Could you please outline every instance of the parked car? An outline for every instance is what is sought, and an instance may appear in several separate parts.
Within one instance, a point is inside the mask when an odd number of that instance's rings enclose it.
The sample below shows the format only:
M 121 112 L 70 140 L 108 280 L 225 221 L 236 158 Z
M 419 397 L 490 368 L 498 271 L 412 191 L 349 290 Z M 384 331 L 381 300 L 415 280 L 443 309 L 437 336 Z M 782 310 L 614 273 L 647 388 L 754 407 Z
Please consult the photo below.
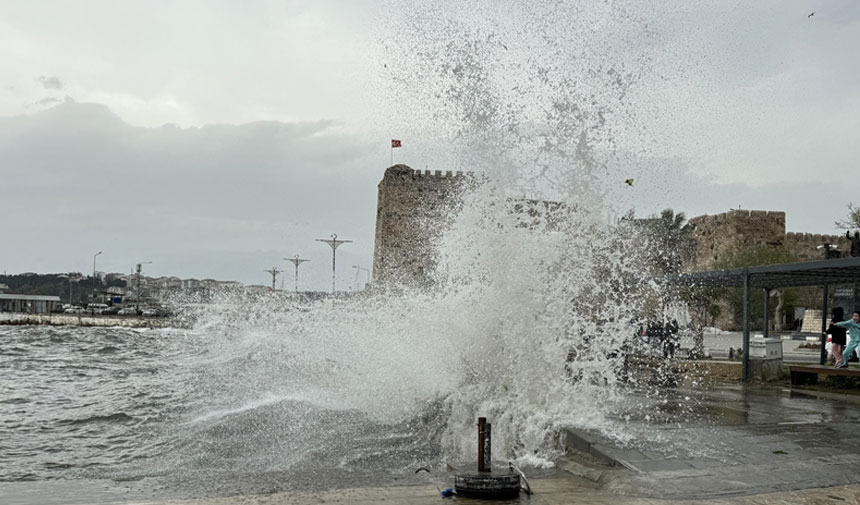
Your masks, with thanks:
M 85 308 L 78 306 L 71 306 L 68 308 L 64 309 L 63 313 L 70 314 L 81 314 L 85 312 Z
M 142 310 L 142 315 L 146 317 L 169 317 L 173 314 L 166 308 L 162 307 L 147 307 Z
M 108 308 L 108 305 L 103 303 L 90 303 L 87 307 L 87 311 L 93 314 L 103 314 L 104 310 Z
M 120 309 L 118 306 L 110 306 L 106 308 L 100 312 L 104 315 L 117 315 Z
M 136 315 L 138 310 L 134 307 L 126 307 L 121 309 L 120 309 L 117 314 L 120 315 L 126 316 L 127 315 Z

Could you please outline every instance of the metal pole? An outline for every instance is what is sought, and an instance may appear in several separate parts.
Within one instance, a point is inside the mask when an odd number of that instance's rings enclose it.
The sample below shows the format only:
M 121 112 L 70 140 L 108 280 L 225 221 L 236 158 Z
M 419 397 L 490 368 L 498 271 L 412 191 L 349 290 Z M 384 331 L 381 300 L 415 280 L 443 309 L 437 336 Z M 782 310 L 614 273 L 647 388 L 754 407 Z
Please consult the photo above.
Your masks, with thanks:
M 135 315 L 139 315 L 140 311 L 140 281 L 142 266 L 139 262 L 136 266 L 136 306 Z
M 301 259 L 298 254 L 293 258 L 283 258 L 288 261 L 289 261 L 295 265 L 295 292 L 298 293 L 298 269 L 300 264 L 304 262 L 311 261 L 307 259 Z
M 822 329 L 820 339 L 820 364 L 825 365 L 827 360 L 826 343 L 826 334 L 828 326 L 827 323 L 828 319 L 827 318 L 829 291 L 827 283 L 823 287 L 822 316 Z
M 743 337 L 742 378 L 744 382 L 749 381 L 751 373 L 749 356 L 750 332 L 749 324 L 750 312 L 750 276 L 748 269 L 744 269 L 744 299 L 743 303 L 744 307 L 743 312 Z
M 96 296 L 96 257 L 101 254 L 102 254 L 102 251 L 97 252 L 93 257 L 93 292 L 92 301 L 95 302 Z
M 358 291 L 358 284 L 360 271 L 363 271 L 367 273 L 367 277 L 369 280 L 369 274 L 370 270 L 362 267 L 358 265 L 353 265 L 352 268 L 356 269 L 355 287 L 355 291 Z
M 353 241 L 349 240 L 338 240 L 336 234 L 332 234 L 330 239 L 315 239 L 318 241 L 324 242 L 330 245 L 333 253 L 332 258 L 332 294 L 334 294 L 336 289 L 335 280 L 336 282 L 336 250 L 338 246 L 344 243 L 349 243 Z
M 829 288 L 828 284 L 824 284 L 823 289 L 822 314 L 822 320 L 820 340 L 820 365 L 825 365 L 827 360 L 826 343 L 826 332 L 828 327 L 827 322 L 828 302 Z M 836 247 L 829 243 L 822 244 L 825 254 L 825 259 L 829 261 L 831 248 L 835 248 Z
M 263 270 L 266 272 L 272 275 L 272 292 L 276 291 L 275 290 L 276 284 L 276 276 L 283 272 L 274 267 L 270 270 Z
M 769 298 L 771 290 L 767 288 L 764 291 L 764 301 L 763 305 L 764 317 L 764 321 L 763 336 L 766 340 L 769 336 Z

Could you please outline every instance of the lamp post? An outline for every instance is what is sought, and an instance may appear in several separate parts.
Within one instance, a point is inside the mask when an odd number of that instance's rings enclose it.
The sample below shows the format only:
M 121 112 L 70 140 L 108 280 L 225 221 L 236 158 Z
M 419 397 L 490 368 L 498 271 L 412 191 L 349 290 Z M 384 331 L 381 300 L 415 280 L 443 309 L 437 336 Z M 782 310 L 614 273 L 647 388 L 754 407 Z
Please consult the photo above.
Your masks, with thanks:
M 367 279 L 369 279 L 370 271 L 370 270 L 362 267 L 358 265 L 353 265 L 351 268 L 356 269 L 355 290 L 358 291 L 358 280 L 360 271 L 364 271 L 366 273 Z M 366 281 L 365 286 L 367 282 L 368 281 Z
M 83 276 L 77 272 L 70 272 L 64 276 L 68 278 L 69 282 L 69 306 L 72 307 L 72 282 L 78 282 L 80 286 L 80 281 Z
M 338 240 L 336 234 L 332 234 L 330 239 L 316 239 L 316 241 L 324 242 L 331 246 L 333 255 L 332 256 L 332 294 L 336 293 L 335 292 L 336 258 L 336 250 L 339 245 L 346 243 L 351 243 L 351 240 Z
M 271 267 L 273 268 L 269 270 L 263 270 L 266 272 L 272 275 L 272 290 L 274 293 L 275 289 L 276 281 L 276 276 L 282 272 L 275 267 Z
M 293 258 L 283 258 L 283 259 L 292 263 L 295 265 L 295 292 L 298 293 L 298 268 L 301 263 L 311 261 L 307 259 L 301 259 L 298 254 Z
M 93 259 L 93 288 L 92 301 L 95 302 L 96 298 L 96 258 L 104 252 L 100 251 L 98 253 L 94 254 Z

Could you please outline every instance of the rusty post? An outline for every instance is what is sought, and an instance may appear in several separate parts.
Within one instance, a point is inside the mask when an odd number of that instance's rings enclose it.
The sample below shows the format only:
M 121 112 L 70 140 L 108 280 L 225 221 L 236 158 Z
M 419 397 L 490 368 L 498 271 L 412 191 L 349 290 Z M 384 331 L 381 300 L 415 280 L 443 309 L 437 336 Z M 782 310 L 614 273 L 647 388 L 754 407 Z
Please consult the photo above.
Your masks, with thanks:
M 491 424 L 486 422 L 486 418 L 482 417 L 478 417 L 478 472 L 491 472 Z
M 492 432 L 492 427 L 491 423 L 486 423 L 485 428 L 484 448 L 483 453 L 483 465 L 486 472 L 492 472 L 491 444 Z
M 484 464 L 484 440 L 485 434 L 486 418 L 482 417 L 478 417 L 478 471 L 481 472 L 485 471 Z

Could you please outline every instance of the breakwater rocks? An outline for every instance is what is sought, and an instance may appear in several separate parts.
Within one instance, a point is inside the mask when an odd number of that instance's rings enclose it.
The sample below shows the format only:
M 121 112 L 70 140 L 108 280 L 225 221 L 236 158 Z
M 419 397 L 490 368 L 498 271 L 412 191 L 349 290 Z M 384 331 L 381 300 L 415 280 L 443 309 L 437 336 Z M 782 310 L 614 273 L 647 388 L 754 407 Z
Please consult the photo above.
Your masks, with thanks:
M 191 328 L 191 321 L 181 319 L 126 316 L 115 316 L 75 314 L 35 314 L 0 312 L 0 325 L 50 325 L 61 326 L 65 325 L 80 326 L 105 327 L 150 328 Z

